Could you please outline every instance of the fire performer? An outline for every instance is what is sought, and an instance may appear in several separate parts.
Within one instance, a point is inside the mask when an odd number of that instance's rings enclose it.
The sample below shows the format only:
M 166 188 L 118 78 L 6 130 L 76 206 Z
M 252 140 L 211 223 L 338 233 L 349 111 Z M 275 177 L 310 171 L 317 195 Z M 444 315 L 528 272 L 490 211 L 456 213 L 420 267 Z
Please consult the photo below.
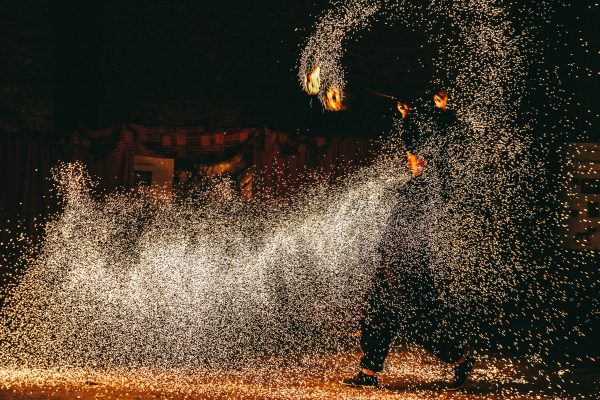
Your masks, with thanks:
M 441 194 L 442 202 L 448 191 L 447 182 L 448 168 L 446 132 L 454 118 L 451 111 L 447 110 L 448 95 L 445 90 L 439 90 L 434 95 L 433 123 L 436 128 L 432 137 L 425 137 L 417 132 L 403 114 L 404 124 L 407 124 L 403 137 L 407 150 L 407 166 L 414 176 L 403 189 L 403 194 L 407 196 L 408 202 L 400 202 L 400 209 L 393 213 L 379 250 L 382 262 L 377 271 L 367 297 L 367 304 L 361 324 L 361 350 L 363 354 L 358 375 L 342 380 L 343 384 L 355 387 L 374 388 L 378 386 L 377 373 L 381 372 L 393 340 L 399 333 L 404 338 L 422 346 L 444 361 L 454 365 L 454 381 L 447 386 L 447 390 L 457 390 L 461 388 L 475 364 L 475 358 L 465 356 L 463 338 L 457 316 L 449 307 L 445 307 L 436 288 L 428 255 L 430 246 L 422 232 L 430 221 L 425 218 L 429 204 L 424 200 L 431 196 L 434 190 Z M 418 154 L 425 144 L 435 150 L 427 155 L 427 161 Z

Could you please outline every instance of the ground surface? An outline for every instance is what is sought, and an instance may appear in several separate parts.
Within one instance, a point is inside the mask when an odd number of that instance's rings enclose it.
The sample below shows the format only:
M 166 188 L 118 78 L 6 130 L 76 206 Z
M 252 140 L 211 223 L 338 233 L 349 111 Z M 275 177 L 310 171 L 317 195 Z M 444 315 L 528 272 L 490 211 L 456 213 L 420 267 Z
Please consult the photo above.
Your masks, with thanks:
M 139 400 L 174 399 L 246 399 L 250 400 L 267 399 L 446 399 L 466 400 L 491 399 L 600 399 L 600 371 L 596 369 L 543 369 L 530 367 L 524 360 L 485 358 L 480 361 L 464 389 L 458 393 L 448 393 L 443 390 L 444 383 L 450 376 L 451 370 L 422 351 L 396 351 L 390 358 L 380 381 L 385 387 L 381 389 L 367 390 L 347 388 L 338 383 L 341 378 L 353 373 L 359 355 L 355 352 L 325 356 L 305 355 L 272 359 L 256 367 L 228 370 L 211 368 L 179 369 L 155 371 L 147 370 L 124 371 L 40 370 L 0 370 L 0 400 L 25 399 L 37 400 L 52 399 L 68 400 L 77 399 L 131 399 Z

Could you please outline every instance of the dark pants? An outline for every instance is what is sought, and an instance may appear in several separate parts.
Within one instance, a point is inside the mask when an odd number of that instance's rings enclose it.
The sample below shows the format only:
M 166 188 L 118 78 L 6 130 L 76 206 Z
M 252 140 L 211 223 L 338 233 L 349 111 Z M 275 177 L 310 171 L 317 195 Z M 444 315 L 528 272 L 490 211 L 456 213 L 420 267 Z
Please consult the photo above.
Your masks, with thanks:
M 389 352 L 393 340 L 398 336 L 406 342 L 418 344 L 431 352 L 445 362 L 452 363 L 456 362 L 462 357 L 464 352 L 462 340 L 456 321 L 456 315 L 440 301 L 432 281 L 422 274 L 416 275 L 408 273 L 403 275 L 404 283 L 401 288 L 392 286 L 386 276 L 385 267 L 377 273 L 367 299 L 367 304 L 361 325 L 361 348 L 363 356 L 359 367 L 377 372 L 382 371 L 384 362 Z
M 440 299 L 438 288 L 434 281 L 432 268 L 436 268 L 428 261 L 432 255 L 429 247 L 436 244 L 431 241 L 430 229 L 439 223 L 432 219 L 432 206 L 436 212 L 443 208 L 443 200 L 438 200 L 439 205 L 428 198 L 443 184 L 434 178 L 438 175 L 424 174 L 413 179 L 401 188 L 397 210 L 393 212 L 379 248 L 381 262 L 366 298 L 366 305 L 361 326 L 361 348 L 363 355 L 360 366 L 365 369 L 377 372 L 381 371 L 393 340 L 397 337 L 403 341 L 420 345 L 444 361 L 450 363 L 457 362 L 464 355 L 462 328 L 457 310 L 448 306 Z

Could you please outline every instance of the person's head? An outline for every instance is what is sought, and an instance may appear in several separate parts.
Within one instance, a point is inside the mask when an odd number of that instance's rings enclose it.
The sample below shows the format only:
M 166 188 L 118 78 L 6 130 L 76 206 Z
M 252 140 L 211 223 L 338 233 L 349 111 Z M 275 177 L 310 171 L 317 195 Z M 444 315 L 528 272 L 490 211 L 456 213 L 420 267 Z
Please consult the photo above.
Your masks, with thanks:
M 447 105 L 448 98 L 448 94 L 445 89 L 440 89 L 435 92 L 433 97 L 434 101 L 436 107 L 442 110 L 445 110 Z
M 397 103 L 397 108 L 399 111 L 401 115 L 403 120 L 406 119 L 407 116 L 409 112 L 409 107 L 406 101 L 400 99 Z

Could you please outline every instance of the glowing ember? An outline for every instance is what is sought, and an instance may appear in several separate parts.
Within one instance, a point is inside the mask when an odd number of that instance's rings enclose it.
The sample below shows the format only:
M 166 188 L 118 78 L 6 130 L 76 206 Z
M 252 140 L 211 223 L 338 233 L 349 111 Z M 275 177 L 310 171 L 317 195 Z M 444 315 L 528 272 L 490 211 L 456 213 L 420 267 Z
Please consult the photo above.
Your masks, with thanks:
M 313 69 L 313 70 L 308 76 L 307 74 L 306 83 L 306 91 L 311 95 L 315 95 L 319 93 L 320 87 L 320 67 L 318 66 Z
M 420 175 L 423 171 L 426 165 L 426 160 L 423 159 L 409 152 L 406 152 L 407 160 L 407 166 L 410 170 L 413 176 L 417 176 Z
M 448 95 L 446 91 L 442 89 L 437 92 L 434 96 L 434 103 L 437 108 L 444 110 L 446 110 L 448 99 Z
M 327 90 L 326 95 L 326 108 L 331 111 L 337 111 L 341 110 L 342 106 L 342 98 L 341 93 L 338 87 L 332 87 Z
M 398 100 L 397 103 L 397 108 L 400 113 L 403 120 L 405 120 L 408 115 L 409 111 L 409 108 L 407 103 L 401 100 Z

